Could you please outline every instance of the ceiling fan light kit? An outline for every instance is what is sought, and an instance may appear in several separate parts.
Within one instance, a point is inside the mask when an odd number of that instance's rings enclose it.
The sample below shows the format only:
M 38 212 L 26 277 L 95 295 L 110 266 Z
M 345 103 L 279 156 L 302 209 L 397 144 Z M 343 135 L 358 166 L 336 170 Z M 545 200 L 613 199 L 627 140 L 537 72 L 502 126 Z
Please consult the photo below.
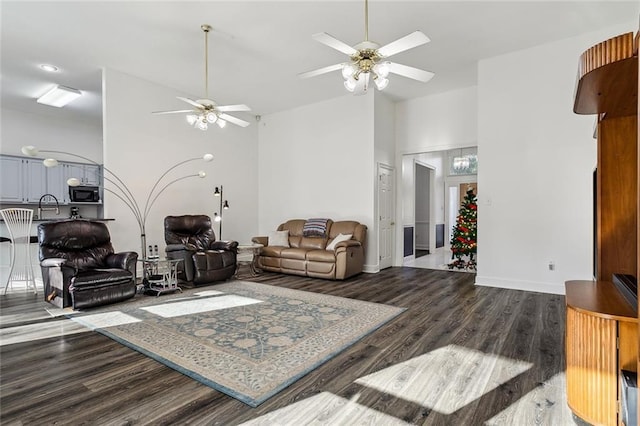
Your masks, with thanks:
M 365 40 L 353 47 L 350 46 L 327 33 L 319 33 L 312 36 L 315 40 L 341 52 L 349 56 L 349 61 L 344 63 L 332 65 L 298 75 L 302 78 L 308 78 L 334 71 L 341 70 L 345 89 L 355 94 L 366 94 L 372 80 L 378 90 L 382 90 L 388 86 L 389 82 L 388 75 L 392 73 L 423 82 L 427 82 L 433 77 L 434 73 L 416 68 L 387 61 L 388 57 L 427 43 L 431 40 L 419 30 L 381 47 L 368 39 L 368 0 L 365 0 Z
M 246 121 L 230 115 L 226 112 L 243 111 L 250 111 L 250 108 L 244 104 L 219 106 L 213 101 L 208 98 L 209 94 L 208 87 L 208 34 L 212 28 L 209 24 L 204 24 L 200 26 L 204 33 L 205 43 L 205 90 L 206 98 L 195 100 L 183 97 L 176 98 L 191 105 L 194 109 L 181 110 L 161 111 L 153 112 L 153 114 L 164 114 L 187 113 L 186 119 L 188 124 L 196 128 L 204 131 L 208 129 L 210 124 L 216 123 L 220 128 L 224 128 L 228 122 L 243 127 L 247 127 L 250 123 Z

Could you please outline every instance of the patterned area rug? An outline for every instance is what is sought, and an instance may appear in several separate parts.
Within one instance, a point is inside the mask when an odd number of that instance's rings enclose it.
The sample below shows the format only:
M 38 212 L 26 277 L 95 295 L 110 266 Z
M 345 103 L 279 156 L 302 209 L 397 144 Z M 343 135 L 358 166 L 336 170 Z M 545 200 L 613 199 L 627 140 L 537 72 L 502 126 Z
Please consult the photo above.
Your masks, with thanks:
M 243 281 L 236 281 L 199 289 L 191 289 L 181 293 L 159 296 L 137 296 L 133 301 L 73 314 L 70 318 L 207 385 L 255 407 L 348 347 L 403 312 L 403 308 Z

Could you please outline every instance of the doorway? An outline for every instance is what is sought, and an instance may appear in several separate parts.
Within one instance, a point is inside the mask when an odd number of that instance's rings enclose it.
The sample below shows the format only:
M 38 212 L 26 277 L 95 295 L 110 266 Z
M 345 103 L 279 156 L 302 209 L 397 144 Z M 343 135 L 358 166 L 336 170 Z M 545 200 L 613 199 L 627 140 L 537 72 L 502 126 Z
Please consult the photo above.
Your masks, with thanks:
M 433 199 L 435 180 L 435 168 L 426 164 L 414 161 L 414 227 L 415 231 L 414 236 L 414 251 L 415 259 L 431 253 L 435 247 L 433 208 Z
M 398 178 L 401 184 L 400 188 L 402 196 L 398 200 L 399 205 L 398 216 L 402 221 L 401 225 L 403 232 L 400 237 L 404 239 L 401 252 L 397 253 L 398 258 L 403 266 L 447 270 L 452 256 L 450 242 L 460 206 L 468 185 L 477 185 L 477 147 L 469 147 L 446 150 L 403 154 L 401 163 L 402 173 Z M 423 213 L 427 207 L 420 205 L 420 197 L 424 195 L 425 186 L 429 186 L 428 220 Z M 420 176 L 426 167 L 431 173 L 428 178 Z M 419 256 L 423 248 L 429 249 L 429 255 Z M 427 223 L 428 237 L 421 233 Z

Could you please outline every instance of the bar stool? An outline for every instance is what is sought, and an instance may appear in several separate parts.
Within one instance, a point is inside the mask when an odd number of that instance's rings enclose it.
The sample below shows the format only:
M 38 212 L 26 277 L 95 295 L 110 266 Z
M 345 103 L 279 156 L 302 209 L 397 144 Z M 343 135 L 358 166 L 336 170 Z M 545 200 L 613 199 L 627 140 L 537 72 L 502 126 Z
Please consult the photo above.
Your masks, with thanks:
M 31 285 L 35 294 L 37 291 L 35 280 L 30 251 L 30 245 L 32 238 L 30 235 L 33 213 L 31 209 L 14 208 L 0 210 L 0 214 L 4 220 L 10 236 L 11 242 L 10 251 L 10 271 L 5 285 L 4 294 L 6 294 L 10 283 L 14 281 L 22 281 L 26 283 L 27 291 Z

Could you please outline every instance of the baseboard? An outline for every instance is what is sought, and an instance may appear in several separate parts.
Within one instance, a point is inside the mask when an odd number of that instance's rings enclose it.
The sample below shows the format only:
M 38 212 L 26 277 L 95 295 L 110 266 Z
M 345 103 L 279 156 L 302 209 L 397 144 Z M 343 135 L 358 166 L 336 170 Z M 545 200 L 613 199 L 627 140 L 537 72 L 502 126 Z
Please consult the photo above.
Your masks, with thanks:
M 550 283 L 529 281 L 510 279 L 506 279 L 491 277 L 476 276 L 475 285 L 480 286 L 492 287 L 526 291 L 565 295 L 565 289 L 564 284 Z
M 379 266 L 378 264 L 374 265 L 365 265 L 367 264 L 363 265 L 363 272 L 366 273 L 376 273 L 380 272 Z

